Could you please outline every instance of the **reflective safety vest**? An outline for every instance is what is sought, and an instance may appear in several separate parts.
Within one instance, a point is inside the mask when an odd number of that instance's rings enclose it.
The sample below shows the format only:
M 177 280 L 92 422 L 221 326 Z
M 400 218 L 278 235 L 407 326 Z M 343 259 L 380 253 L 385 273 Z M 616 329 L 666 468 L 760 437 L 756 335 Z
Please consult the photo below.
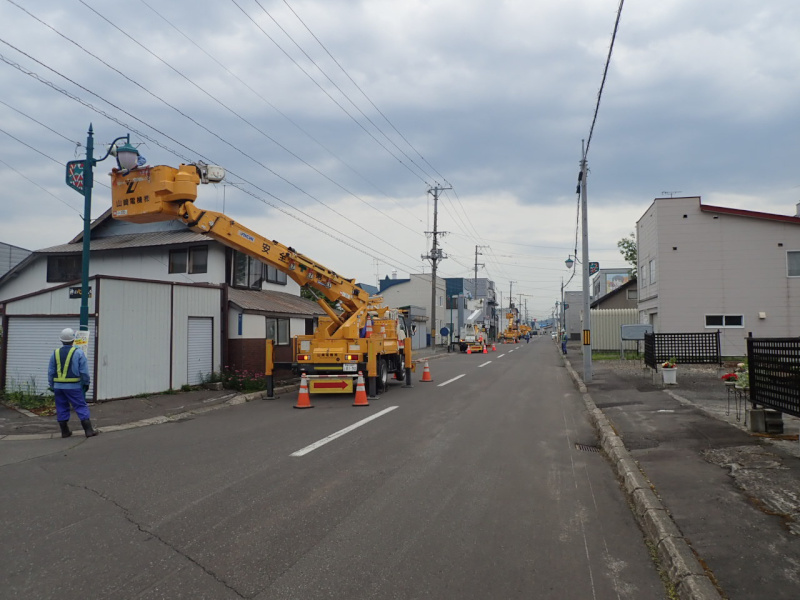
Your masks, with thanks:
M 56 371 L 56 375 L 54 378 L 54 382 L 63 383 L 73 383 L 82 381 L 80 377 L 67 377 L 72 356 L 76 349 L 76 347 L 72 346 L 67 354 L 65 362 L 62 369 L 60 348 L 55 350 Z

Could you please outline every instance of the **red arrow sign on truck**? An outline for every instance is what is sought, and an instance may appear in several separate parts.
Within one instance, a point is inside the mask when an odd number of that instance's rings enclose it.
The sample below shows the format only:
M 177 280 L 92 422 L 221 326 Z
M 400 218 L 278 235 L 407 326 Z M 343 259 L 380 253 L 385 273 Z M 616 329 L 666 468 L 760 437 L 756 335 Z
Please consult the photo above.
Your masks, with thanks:
M 345 381 L 327 382 L 320 381 L 318 382 L 313 382 L 313 387 L 317 389 L 329 389 L 336 388 L 343 389 L 347 388 L 349 384 Z

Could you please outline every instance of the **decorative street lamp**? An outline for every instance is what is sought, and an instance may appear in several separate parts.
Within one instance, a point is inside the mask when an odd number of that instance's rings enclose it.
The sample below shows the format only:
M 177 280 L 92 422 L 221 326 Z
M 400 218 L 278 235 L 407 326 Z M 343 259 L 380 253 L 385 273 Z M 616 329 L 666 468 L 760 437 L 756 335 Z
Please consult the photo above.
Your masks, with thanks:
M 571 269 L 575 263 L 575 262 L 578 258 L 576 257 L 575 256 L 573 260 L 573 255 L 571 253 L 565 261 L 565 264 L 568 269 Z
M 86 159 L 67 162 L 66 168 L 66 183 L 84 196 L 84 224 L 82 258 L 82 274 L 80 320 L 80 331 L 76 337 L 76 344 L 87 344 L 89 335 L 88 318 L 90 238 L 91 222 L 91 207 L 93 180 L 93 168 L 112 154 L 116 156 L 119 168 L 124 171 L 128 171 L 138 166 L 139 154 L 137 149 L 131 145 L 129 135 L 118 137 L 111 144 L 105 155 L 98 159 L 93 158 L 94 145 L 92 124 L 89 125 L 86 147 Z M 117 147 L 117 143 L 125 140 L 122 146 Z

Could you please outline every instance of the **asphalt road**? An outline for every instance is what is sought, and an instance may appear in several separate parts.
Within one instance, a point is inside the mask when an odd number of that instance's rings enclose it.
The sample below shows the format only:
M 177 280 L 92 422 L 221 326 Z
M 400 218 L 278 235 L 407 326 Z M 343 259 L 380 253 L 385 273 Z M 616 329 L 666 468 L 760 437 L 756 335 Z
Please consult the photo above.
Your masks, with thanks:
M 292 410 L 295 397 L 245 404 L 176 423 L 105 434 L 96 438 L 4 443 L 0 469 L 2 518 L 0 533 L 0 587 L 2 598 L 77 598 L 434 599 L 665 599 L 662 582 L 609 463 L 590 448 L 598 443 L 581 399 L 549 339 L 526 344 L 500 347 L 492 355 L 452 355 L 430 362 L 434 383 L 421 383 L 416 373 L 412 390 L 395 386 L 368 407 L 351 407 L 352 398 L 313 396 L 314 410 Z M 359 424 L 334 439 L 328 436 Z

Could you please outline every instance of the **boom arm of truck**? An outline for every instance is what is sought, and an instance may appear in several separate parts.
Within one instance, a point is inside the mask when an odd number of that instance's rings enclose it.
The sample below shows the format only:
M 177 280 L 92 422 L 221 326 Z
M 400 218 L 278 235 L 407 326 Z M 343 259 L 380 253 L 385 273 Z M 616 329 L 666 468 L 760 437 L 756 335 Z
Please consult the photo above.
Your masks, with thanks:
M 193 231 L 205 234 L 225 245 L 275 267 L 300 285 L 312 288 L 318 295 L 317 302 L 330 319 L 320 323 L 321 334 L 330 339 L 341 337 L 358 337 L 358 329 L 363 326 L 368 312 L 382 315 L 388 309 L 380 306 L 381 298 L 373 297 L 356 285 L 354 279 L 348 279 L 277 241 L 268 239 L 221 213 L 198 208 L 193 204 L 197 196 L 197 185 L 202 181 L 207 184 L 206 165 L 182 165 L 177 169 L 167 166 L 144 167 L 127 172 L 112 171 L 112 218 L 137 223 L 146 223 L 168 220 L 180 220 Z M 341 314 L 332 309 L 321 296 L 340 305 L 343 310 Z

